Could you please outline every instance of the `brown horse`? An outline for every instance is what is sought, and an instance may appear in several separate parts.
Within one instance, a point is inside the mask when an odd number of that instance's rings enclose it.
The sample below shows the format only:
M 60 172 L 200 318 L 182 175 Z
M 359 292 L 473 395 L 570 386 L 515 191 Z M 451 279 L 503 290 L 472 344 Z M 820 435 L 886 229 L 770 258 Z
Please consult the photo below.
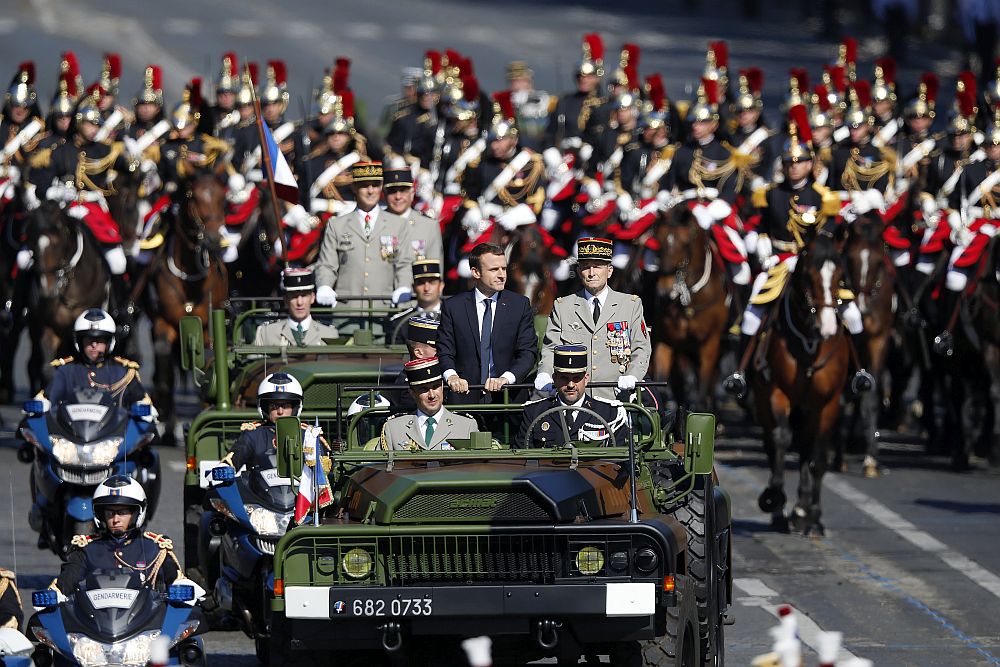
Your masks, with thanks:
M 802 251 L 779 303 L 773 325 L 764 333 L 757 353 L 762 366 L 752 377 L 757 420 L 763 431 L 763 440 L 771 471 L 769 484 L 758 500 L 761 510 L 772 514 L 772 526 L 787 531 L 789 524 L 805 534 L 822 533 L 820 498 L 822 478 L 827 466 L 828 449 L 839 415 L 841 394 L 846 380 L 849 359 L 848 340 L 838 320 L 836 295 L 843 271 L 840 257 L 832 238 L 819 234 Z M 785 517 L 784 471 L 786 454 L 792 445 L 800 452 L 798 498 L 789 519 Z
M 867 339 L 869 370 L 877 380 L 884 372 L 895 319 L 896 273 L 883 240 L 884 223 L 879 215 L 867 215 L 861 217 L 851 225 L 843 252 L 847 262 L 848 282 L 855 293 L 857 305 L 861 312 Z M 877 431 L 881 400 L 881 393 L 876 390 L 864 393 L 856 399 L 857 411 L 855 416 L 865 447 L 863 470 L 866 477 L 873 478 L 878 476 L 878 438 Z M 845 420 L 845 437 L 837 438 L 837 458 L 842 461 L 844 444 L 851 434 L 850 421 Z
M 280 281 L 279 223 L 275 219 L 269 191 L 261 187 L 257 206 L 240 227 L 240 235 L 238 243 L 239 256 L 227 265 L 231 295 L 235 297 L 256 297 L 276 295 Z M 311 252 L 306 264 L 311 263 L 318 255 L 319 243 Z
M 526 296 L 534 307 L 537 315 L 547 317 L 552 311 L 557 294 L 557 287 L 551 268 L 555 260 L 545 242 L 537 224 L 533 224 L 520 227 L 512 231 L 503 230 L 496 242 L 505 248 L 508 264 L 508 287 L 513 290 Z
M 87 228 L 77 219 L 67 215 L 56 205 L 50 202 L 43 202 L 40 207 L 29 213 L 25 230 L 34 258 L 34 264 L 31 270 L 37 281 L 37 296 L 29 310 L 29 329 L 32 341 L 42 343 L 41 349 L 33 347 L 29 368 L 36 368 L 35 374 L 29 372 L 32 392 L 37 391 L 42 380 L 37 370 L 41 365 L 35 355 L 50 358 L 73 353 L 72 334 L 75 320 L 86 309 L 104 307 L 108 294 L 108 274 L 97 242 Z
M 225 221 L 225 186 L 218 175 L 201 175 L 182 183 L 177 193 L 178 213 L 164 246 L 165 250 L 150 268 L 157 294 L 157 303 L 152 313 L 154 345 L 156 364 L 154 376 L 155 402 L 161 415 L 168 416 L 164 441 L 169 444 L 173 440 L 175 367 L 179 360 L 179 321 L 185 315 L 195 315 L 208 323 L 210 308 L 224 308 L 228 299 L 228 276 L 221 258 L 221 229 Z
M 694 409 L 712 410 L 714 403 L 713 389 L 716 378 L 721 344 L 729 312 L 729 296 L 723 270 L 715 263 L 707 232 L 699 226 L 690 209 L 682 205 L 671 210 L 658 221 L 654 233 L 660 245 L 658 275 L 653 296 L 652 336 L 654 378 L 659 381 L 671 381 L 676 399 Z

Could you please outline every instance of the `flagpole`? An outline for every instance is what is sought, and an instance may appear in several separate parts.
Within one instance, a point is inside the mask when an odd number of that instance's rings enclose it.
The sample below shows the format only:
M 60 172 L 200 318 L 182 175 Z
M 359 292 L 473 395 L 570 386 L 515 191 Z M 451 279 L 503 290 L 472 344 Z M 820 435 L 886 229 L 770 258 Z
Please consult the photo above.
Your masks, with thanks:
M 313 525 L 317 527 L 320 526 L 320 492 L 321 486 L 319 476 L 323 471 L 320 454 L 320 436 L 317 434 L 314 449 L 314 497 L 313 520 Z M 319 429 L 318 416 L 314 418 L 314 428 Z
M 278 236 L 281 247 L 281 262 L 284 268 L 288 268 L 287 253 L 287 244 L 284 238 L 281 225 L 282 218 L 278 204 L 275 186 L 274 171 L 266 145 L 266 141 L 264 133 L 261 106 L 256 94 L 255 87 L 248 64 L 244 66 L 248 82 L 249 81 L 259 138 L 262 159 L 265 169 Z

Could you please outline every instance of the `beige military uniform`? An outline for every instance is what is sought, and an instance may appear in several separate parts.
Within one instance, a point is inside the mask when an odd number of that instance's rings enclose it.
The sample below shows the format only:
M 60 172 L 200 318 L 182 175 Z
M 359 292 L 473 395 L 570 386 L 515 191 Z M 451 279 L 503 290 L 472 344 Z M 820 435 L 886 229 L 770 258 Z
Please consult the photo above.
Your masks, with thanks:
M 258 327 L 255 333 L 254 345 L 262 346 L 269 345 L 274 345 L 295 347 L 297 345 L 292 325 L 288 317 L 283 320 L 265 323 Z M 303 335 L 304 345 L 310 346 L 317 345 L 326 345 L 324 339 L 334 339 L 340 337 L 335 327 L 320 323 L 313 319 L 308 328 L 304 330 Z
M 410 226 L 407 221 L 387 211 L 379 210 L 373 222 L 371 234 L 366 238 L 358 211 L 354 210 L 330 221 L 326 227 L 318 259 L 314 267 L 317 286 L 330 286 L 338 292 L 337 296 L 390 295 L 396 288 L 412 286 L 412 271 L 413 253 L 406 250 L 411 248 Z
M 381 448 L 386 449 L 417 451 L 421 449 L 428 450 L 439 450 L 448 439 L 469 439 L 472 433 L 480 430 L 476 421 L 469 417 L 455 414 L 445 409 L 440 418 L 440 422 L 436 426 L 430 443 L 425 445 L 424 434 L 419 427 L 417 414 L 401 415 L 390 418 L 384 425 L 381 438 Z
M 411 238 L 410 246 L 413 251 L 414 260 L 422 258 L 443 260 L 443 241 L 440 226 L 437 221 L 411 208 L 404 218 L 409 222 Z
M 631 375 L 642 381 L 648 371 L 651 354 L 651 343 L 644 319 L 642 303 L 638 296 L 621 293 L 607 288 L 608 293 L 601 310 L 600 321 L 595 325 L 591 309 L 582 291 L 556 300 L 549 318 L 542 348 L 539 372 L 553 374 L 553 350 L 557 345 L 578 344 L 588 347 L 588 363 L 591 382 L 616 382 L 621 375 Z M 595 388 L 589 392 L 594 396 L 609 399 L 615 398 L 616 390 L 609 388 Z

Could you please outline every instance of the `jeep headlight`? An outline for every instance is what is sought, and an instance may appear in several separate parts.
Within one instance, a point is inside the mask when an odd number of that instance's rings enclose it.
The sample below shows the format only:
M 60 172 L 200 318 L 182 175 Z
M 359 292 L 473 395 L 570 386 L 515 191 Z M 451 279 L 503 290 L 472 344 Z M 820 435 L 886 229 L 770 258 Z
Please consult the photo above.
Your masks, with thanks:
M 120 436 L 89 444 L 78 444 L 68 439 L 58 436 L 50 436 L 53 455 L 60 464 L 66 466 L 96 466 L 105 467 L 110 465 L 117 457 L 122 441 Z
M 342 559 L 342 566 L 344 571 L 347 576 L 353 579 L 361 579 L 366 577 L 371 573 L 373 565 L 373 560 L 369 552 L 361 548 L 353 548 L 346 553 Z
M 577 554 L 575 560 L 577 568 L 582 574 L 589 575 L 595 575 L 602 571 L 604 567 L 605 559 L 603 552 L 598 548 L 593 546 L 588 546 L 581 549 Z
M 249 517 L 250 523 L 255 532 L 259 535 L 264 536 L 280 537 L 286 532 L 291 518 L 291 514 L 281 513 L 277 513 L 259 505 L 247 504 L 245 509 Z

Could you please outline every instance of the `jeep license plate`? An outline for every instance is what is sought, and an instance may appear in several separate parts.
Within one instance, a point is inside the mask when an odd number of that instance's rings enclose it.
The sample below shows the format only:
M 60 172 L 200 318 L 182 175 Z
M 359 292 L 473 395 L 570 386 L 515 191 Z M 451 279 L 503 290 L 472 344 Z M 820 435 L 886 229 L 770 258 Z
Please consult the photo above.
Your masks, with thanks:
M 433 600 L 429 597 L 387 597 L 369 597 L 343 601 L 337 600 L 331 606 L 332 616 L 340 615 L 354 617 L 424 617 L 433 615 Z

